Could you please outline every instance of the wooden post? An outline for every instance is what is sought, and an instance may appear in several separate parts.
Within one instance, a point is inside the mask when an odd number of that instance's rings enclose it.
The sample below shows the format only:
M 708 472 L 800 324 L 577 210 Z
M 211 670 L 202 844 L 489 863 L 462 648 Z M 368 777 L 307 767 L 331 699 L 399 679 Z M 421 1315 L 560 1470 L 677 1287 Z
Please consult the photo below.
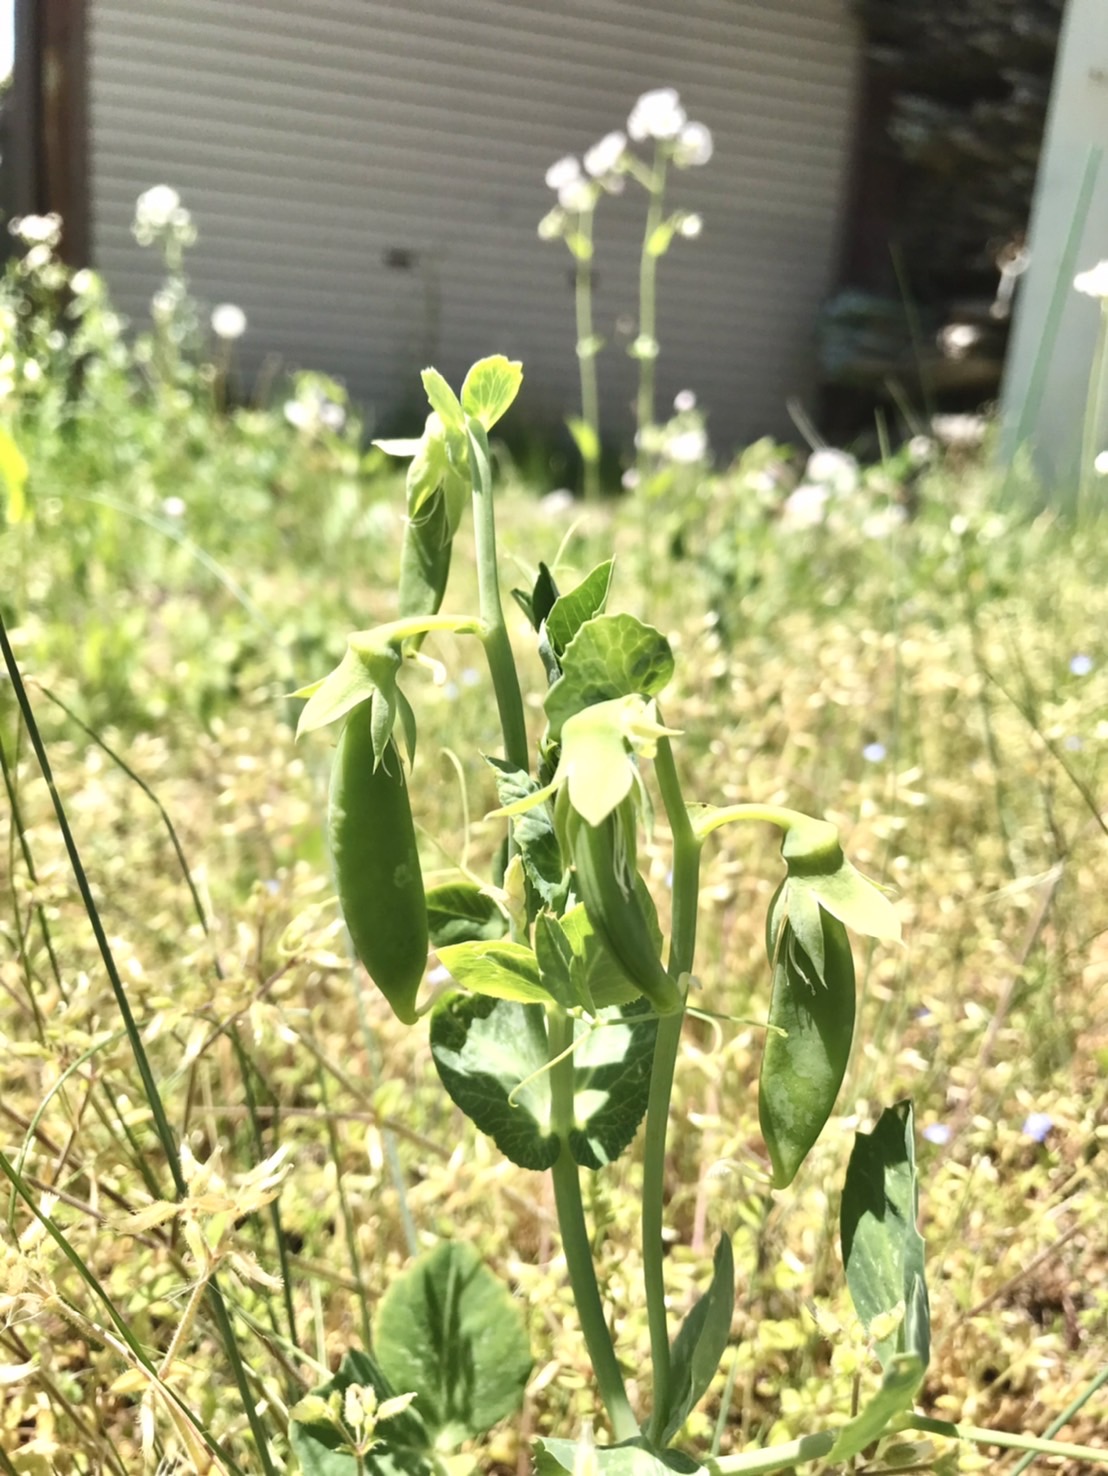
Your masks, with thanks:
M 1078 481 L 1082 427 L 1100 305 L 1073 290 L 1073 275 L 1108 257 L 1108 3 L 1104 0 L 1067 0 L 1030 225 L 1030 264 L 1018 289 L 1014 327 L 1002 389 L 1001 453 L 1007 464 L 1024 447 L 1030 452 L 1049 493 L 1063 497 L 1073 493 Z

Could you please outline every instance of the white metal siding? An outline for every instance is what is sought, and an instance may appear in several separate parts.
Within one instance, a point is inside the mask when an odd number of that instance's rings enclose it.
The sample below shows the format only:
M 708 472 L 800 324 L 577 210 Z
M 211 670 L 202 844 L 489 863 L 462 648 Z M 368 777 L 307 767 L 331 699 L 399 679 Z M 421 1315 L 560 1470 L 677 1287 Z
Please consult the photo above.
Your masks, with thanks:
M 680 387 L 697 390 L 719 445 L 783 427 L 785 398 L 809 393 L 813 380 L 813 319 L 835 266 L 859 48 L 843 0 L 448 0 L 90 0 L 90 81 L 93 255 L 126 314 L 141 321 L 160 273 L 152 252 L 140 252 L 129 234 L 134 198 L 156 182 L 178 188 L 201 233 L 188 265 L 195 292 L 207 302 L 237 301 L 250 319 L 241 362 L 254 371 L 267 356 L 337 374 L 380 421 L 415 399 L 414 372 L 429 360 L 456 382 L 472 359 L 498 350 L 523 359 L 526 379 L 519 412 L 552 423 L 578 404 L 570 257 L 563 244 L 539 242 L 536 223 L 554 201 L 542 180 L 549 163 L 623 125 L 632 102 L 647 87 L 676 85 L 690 114 L 713 129 L 717 152 L 707 167 L 674 176 L 673 203 L 703 211 L 701 240 L 676 243 L 660 266 L 659 406 Z M 633 325 L 644 196 L 631 185 L 598 209 L 597 328 L 613 341 L 600 360 L 605 417 L 611 423 L 630 399 L 634 372 L 616 332 Z M 395 250 L 413 254 L 408 271 L 385 263 Z

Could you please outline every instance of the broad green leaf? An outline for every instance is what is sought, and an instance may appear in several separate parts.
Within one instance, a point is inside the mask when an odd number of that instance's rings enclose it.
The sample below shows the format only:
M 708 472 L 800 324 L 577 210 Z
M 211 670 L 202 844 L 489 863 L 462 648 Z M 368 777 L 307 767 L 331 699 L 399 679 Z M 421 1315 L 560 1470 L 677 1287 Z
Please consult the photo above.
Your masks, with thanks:
M 536 955 L 529 947 L 506 940 L 477 940 L 437 948 L 439 960 L 458 983 L 474 994 L 526 1004 L 548 1004 L 552 1002 L 550 993 L 541 985 Z
M 293 694 L 297 696 L 305 695 L 309 698 L 300 714 L 297 729 L 297 737 L 324 727 L 340 719 L 362 702 L 382 691 L 387 701 L 395 700 L 396 675 L 402 661 L 399 652 L 386 645 L 372 651 L 355 651 L 349 645 L 339 665 L 320 682 Z
M 539 630 L 560 595 L 550 571 L 546 565 L 540 562 L 533 589 L 529 592 L 513 588 L 511 592 L 535 631 Z
M 855 1417 L 839 1431 L 834 1445 L 827 1457 L 829 1463 L 844 1462 L 859 1454 L 885 1432 L 891 1421 L 911 1406 L 922 1383 L 926 1367 L 915 1355 L 896 1355 L 889 1361 L 878 1390 Z
M 607 560 L 597 566 L 572 590 L 556 599 L 545 618 L 548 636 L 559 658 L 585 622 L 604 612 L 610 589 L 614 564 L 612 560 Z
M 856 1136 L 846 1176 L 841 1207 L 841 1233 L 847 1280 L 853 1304 L 867 1331 L 877 1318 L 887 1317 L 903 1306 L 905 1314 L 894 1333 L 877 1341 L 876 1351 L 886 1371 L 899 1355 L 913 1355 L 925 1370 L 929 1359 L 929 1315 L 924 1266 L 924 1243 L 917 1227 L 918 1197 L 912 1106 L 906 1101 L 884 1111 L 872 1133 Z
M 595 1470 L 602 1476 L 686 1476 L 694 1476 L 707 1470 L 686 1454 L 676 1451 L 655 1452 L 642 1440 L 611 1447 L 594 1447 L 577 1441 L 544 1437 L 535 1442 L 536 1471 L 539 1476 L 555 1476 L 562 1471 L 575 1472 L 583 1455 L 595 1461 Z
M 582 459 L 588 466 L 599 461 L 601 448 L 598 435 L 593 426 L 580 417 L 567 418 L 566 424 Z
M 421 1258 L 390 1284 L 376 1312 L 373 1341 L 380 1366 L 395 1388 L 416 1392 L 415 1409 L 432 1434 L 439 1452 L 451 1450 L 480 1435 L 520 1407 L 532 1360 L 519 1306 L 469 1243 L 447 1242 Z
M 437 949 L 456 944 L 479 940 L 491 940 L 503 937 L 507 930 L 507 920 L 494 899 L 473 883 L 461 881 L 442 884 L 426 891 L 430 943 Z
M 575 1032 L 580 1043 L 574 1054 L 574 1103 L 575 1125 L 570 1134 L 570 1149 L 578 1165 L 597 1170 L 616 1160 L 632 1142 L 647 1107 L 658 1019 L 645 1001 L 636 1001 L 620 1010 L 604 1010 L 592 1030 L 579 1022 Z
M 709 1388 L 729 1341 L 735 1298 L 733 1253 L 730 1238 L 723 1234 L 716 1249 L 711 1283 L 684 1320 L 673 1345 L 671 1366 L 670 1397 L 661 1439 L 665 1445 L 676 1436 L 690 1413 Z
M 561 920 L 562 929 L 577 962 L 582 989 L 592 1000 L 595 1011 L 628 1003 L 640 997 L 641 991 L 630 979 L 590 923 L 584 906 L 579 904 L 566 913 Z M 653 899 L 644 880 L 638 875 L 635 885 L 638 896 L 659 956 L 662 950 L 662 936 Z
M 471 367 L 462 386 L 461 405 L 466 413 L 476 418 L 487 432 L 501 418 L 516 398 L 523 378 L 522 365 L 517 361 L 510 361 L 501 354 L 481 359 Z
M 10 526 L 22 522 L 28 512 L 25 489 L 29 471 L 27 462 L 17 443 L 7 429 L 0 427 L 0 478 L 6 487 L 6 521 Z
M 580 1008 L 591 1014 L 595 1013 L 595 1004 L 585 988 L 581 964 L 562 925 L 562 920 L 549 911 L 541 911 L 535 919 L 535 947 L 542 983 L 564 1008 Z
M 558 1156 L 560 1141 L 551 1130 L 551 1102 L 547 1069 L 548 1045 L 543 1008 L 479 996 L 451 994 L 439 1001 L 432 1014 L 430 1032 L 432 1056 L 442 1082 L 455 1104 L 518 1166 L 541 1171 L 550 1168 Z
M 563 675 L 548 691 L 544 703 L 552 735 L 558 737 L 566 720 L 584 708 L 614 698 L 631 695 L 649 697 L 661 691 L 673 676 L 674 662 L 669 643 L 660 632 L 628 614 L 603 615 L 584 621 L 564 650 L 561 659 Z
M 435 1065 L 452 1099 L 480 1130 L 492 1136 L 504 1154 L 521 1167 L 543 1170 L 553 1165 L 561 1145 L 551 1130 L 551 1103 L 547 1037 L 543 1011 L 535 1006 L 476 996 L 451 995 L 439 1003 L 432 1016 L 431 1045 Z M 578 1021 L 575 1031 L 579 1042 L 574 1054 L 574 1124 L 568 1141 L 574 1158 L 582 1166 L 596 1169 L 617 1158 L 632 1141 L 646 1107 L 657 1020 L 645 1006 L 638 1002 L 622 1011 L 603 1011 L 595 1028 Z
M 431 1454 L 431 1441 L 421 1420 L 410 1409 L 382 1423 L 378 1428 L 382 1444 L 361 1462 L 350 1450 L 343 1450 L 344 1434 L 329 1418 L 297 1418 L 296 1409 L 302 1407 L 309 1417 L 318 1411 L 317 1400 L 325 1404 L 332 1394 L 342 1395 L 350 1386 L 371 1387 L 382 1402 L 397 1393 L 373 1359 L 363 1351 L 348 1350 L 337 1373 L 294 1409 L 289 1428 L 290 1443 L 304 1476 L 431 1476 L 437 1469 Z
M 465 428 L 465 417 L 462 406 L 454 392 L 441 374 L 430 367 L 422 371 L 421 377 L 424 388 L 432 408 L 438 415 L 446 432 L 463 432 Z
M 558 913 L 564 905 L 568 880 L 549 809 L 545 804 L 539 804 L 516 815 L 513 822 L 513 838 L 521 856 L 527 877 L 544 904 Z M 508 808 L 539 792 L 539 787 L 529 775 L 494 757 L 489 757 L 487 761 L 495 772 L 498 795 L 501 806 Z
M 759 1083 L 759 1119 L 773 1167 L 775 1187 L 782 1188 L 790 1184 L 831 1114 L 849 1059 L 855 1019 L 855 978 L 849 942 L 843 924 L 826 912 L 821 912 L 824 963 L 820 971 L 799 943 L 788 916 L 789 881 L 785 882 L 771 904 L 767 941 L 773 966 L 771 1001 Z

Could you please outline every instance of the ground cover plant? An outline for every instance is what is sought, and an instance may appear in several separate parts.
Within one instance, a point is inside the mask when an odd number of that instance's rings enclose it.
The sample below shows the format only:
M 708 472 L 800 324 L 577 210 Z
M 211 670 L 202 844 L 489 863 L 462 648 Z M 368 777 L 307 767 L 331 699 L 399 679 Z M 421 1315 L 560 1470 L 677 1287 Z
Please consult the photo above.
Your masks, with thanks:
M 282 522 L 282 538 L 221 525 L 217 468 L 250 427 L 212 399 L 191 402 L 199 433 L 175 463 L 185 514 L 146 521 L 100 504 L 69 519 L 65 492 L 149 498 L 143 451 L 132 482 L 91 465 L 83 434 L 53 436 L 18 399 L 8 433 L 27 466 L 26 501 L 0 544 L 9 678 L 1 696 L 6 789 L 3 1145 L 4 1470 L 285 1469 L 292 1446 L 305 1469 L 530 1469 L 534 1439 L 558 1469 L 618 1468 L 640 1417 L 670 1469 L 828 1468 L 844 1430 L 871 1405 L 891 1339 L 925 1425 L 843 1457 L 869 1469 L 1014 1469 L 1026 1454 L 945 1441 L 949 1421 L 1057 1442 L 1042 1464 L 1088 1470 L 1103 1421 L 1105 964 L 1100 757 L 1104 746 L 1104 558 L 1095 526 L 1020 512 L 972 461 L 927 464 L 921 446 L 866 472 L 828 454 L 803 479 L 781 447 L 755 447 L 730 471 L 673 494 L 647 587 L 635 582 L 643 524 L 634 506 L 598 511 L 584 526 L 509 484 L 495 490 L 501 569 L 523 602 L 507 608 L 497 659 L 525 673 L 514 775 L 485 762 L 503 743 L 472 631 L 494 620 L 476 575 L 494 562 L 458 506 L 492 472 L 478 428 L 496 397 L 470 389 L 463 460 L 452 396 L 432 378 L 440 420 L 416 446 L 407 523 L 387 465 L 260 412 L 256 444 L 283 437 L 281 464 L 317 457 L 301 490 L 245 468 L 240 483 Z M 502 862 L 504 816 L 544 730 L 574 635 L 553 636 L 563 618 L 647 641 L 645 691 L 587 693 L 609 724 L 563 723 L 632 791 L 672 743 L 684 795 L 781 817 L 795 806 L 837 829 L 859 869 L 893 889 L 908 944 L 857 948 L 858 1027 L 841 1092 L 819 1092 L 826 1127 L 806 1156 L 758 1098 L 759 1062 L 797 1037 L 775 1008 L 777 872 L 764 835 L 721 827 L 692 882 L 682 808 L 656 790 L 654 824 L 635 829 L 638 865 L 663 933 L 679 938 L 697 899 L 696 1011 L 676 1032 L 673 988 L 625 933 L 629 897 L 650 915 L 640 886 L 603 893 L 583 917 L 648 984 L 648 1001 L 580 1047 L 666 1029 L 676 1060 L 669 1138 L 639 1134 L 622 1157 L 582 1175 L 586 1232 L 563 1245 L 557 1222 L 574 1192 L 510 1161 L 451 1104 L 439 1077 L 467 1075 L 454 1027 L 545 1009 L 564 1037 L 587 997 L 536 1004 L 530 967 L 495 930 L 528 919 L 543 871 L 537 842 Z M 410 805 L 443 988 L 498 959 L 500 997 L 440 998 L 430 1033 L 407 1024 L 424 971 L 361 933 L 341 864 L 343 791 L 333 808 L 338 878 L 322 844 L 333 754 L 324 736 L 293 737 L 336 693 L 324 683 L 301 711 L 289 688 L 343 661 L 373 681 L 341 689 L 385 713 L 339 743 L 384 744 L 383 774 L 395 787 L 408 736 L 396 667 L 419 721 Z M 852 1144 L 898 1144 L 903 1259 L 916 1271 L 906 1115 L 881 1112 L 910 1096 L 914 1103 L 933 1348 L 919 1388 L 919 1310 L 850 1300 Z M 495 1377 L 459 1387 L 445 1338 L 412 1336 L 437 1296 L 455 1308 L 462 1332 L 496 1323 Z M 157 383 L 127 374 L 114 440 L 152 445 L 165 418 Z M 548 1072 L 503 1088 L 502 1122 L 539 1121 L 579 1062 L 567 1055 Z M 599 886 L 605 857 L 566 811 L 579 769 L 547 752 L 567 850 Z M 623 1127 L 587 1113 L 578 1152 L 608 1159 Z M 124 595 L 137 616 L 104 681 L 97 643 L 110 641 Z M 817 998 L 813 941 L 791 955 L 797 999 Z M 329 486 L 346 506 L 343 537 L 317 544 Z M 394 1006 L 352 961 L 334 895 Z M 651 1249 L 640 1250 L 638 1220 L 644 1203 L 665 1209 Z M 438 609 L 450 520 L 457 517 L 448 612 Z M 603 1315 L 577 1320 L 591 1260 Z M 825 939 L 824 968 L 846 968 L 837 936 Z

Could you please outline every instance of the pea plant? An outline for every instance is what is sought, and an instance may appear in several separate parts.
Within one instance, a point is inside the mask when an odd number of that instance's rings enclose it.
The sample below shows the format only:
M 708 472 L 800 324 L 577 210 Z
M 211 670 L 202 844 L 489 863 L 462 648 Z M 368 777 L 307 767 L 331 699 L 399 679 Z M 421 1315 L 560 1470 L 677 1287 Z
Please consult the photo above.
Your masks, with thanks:
M 546 723 L 533 760 L 499 586 L 489 432 L 511 404 L 522 380 L 520 365 L 495 356 L 473 365 L 458 396 L 434 369 L 422 376 L 432 410 L 419 440 L 381 443 L 388 453 L 410 457 L 397 619 L 351 636 L 339 667 L 302 691 L 301 734 L 339 723 L 327 822 L 341 906 L 353 944 L 373 983 L 404 1025 L 429 1023 L 432 1058 L 449 1097 L 519 1167 L 551 1174 L 565 1263 L 611 1442 L 597 1445 L 589 1427 L 536 1441 L 537 1471 L 646 1476 L 706 1470 L 717 1476 L 791 1468 L 806 1462 L 855 1471 L 877 1457 L 882 1471 L 936 1469 L 924 1432 L 1058 1454 L 1077 1448 L 930 1419 L 913 1410 L 929 1361 L 929 1315 L 918 1207 L 911 1104 L 892 1103 L 854 1143 L 842 1193 L 841 1232 L 847 1283 L 874 1358 L 873 1387 L 844 1422 L 776 1446 L 718 1456 L 677 1447 L 689 1414 L 708 1391 L 728 1347 L 737 1295 L 731 1238 L 720 1236 L 707 1289 L 676 1329 L 665 1306 L 664 1181 L 671 1096 L 683 1022 L 696 1007 L 697 905 L 701 852 L 723 825 L 756 822 L 779 830 L 785 873 L 767 911 L 766 946 L 772 985 L 757 1097 L 774 1188 L 790 1186 L 832 1112 L 852 1050 L 856 982 L 847 930 L 886 941 L 900 937 L 892 903 L 845 858 L 835 826 L 791 809 L 747 803 L 719 809 L 685 794 L 661 700 L 676 665 L 665 635 L 636 617 L 608 609 L 614 568 L 607 560 L 564 593 L 544 564 L 531 588 L 511 591 L 534 630 Z M 443 1243 L 395 1282 L 378 1310 L 373 1351 L 349 1352 L 338 1374 L 292 1409 L 291 1442 L 308 1476 L 468 1470 L 462 1446 L 518 1407 L 531 1363 L 518 1307 L 469 1245 Z M 467 875 L 425 889 L 408 790 L 418 725 L 404 679 L 430 660 L 422 647 L 437 631 L 476 639 L 483 647 L 500 723 L 503 753 L 489 757 L 506 833 L 492 877 Z M 641 1237 L 651 1368 L 649 1405 L 633 1408 L 596 1273 L 581 1184 L 628 1151 L 643 1122 Z M 636 856 L 657 791 L 672 839 L 672 926 L 667 940 Z M 453 541 L 472 499 L 480 602 L 476 613 L 444 613 Z M 429 946 L 453 984 L 421 999 Z

